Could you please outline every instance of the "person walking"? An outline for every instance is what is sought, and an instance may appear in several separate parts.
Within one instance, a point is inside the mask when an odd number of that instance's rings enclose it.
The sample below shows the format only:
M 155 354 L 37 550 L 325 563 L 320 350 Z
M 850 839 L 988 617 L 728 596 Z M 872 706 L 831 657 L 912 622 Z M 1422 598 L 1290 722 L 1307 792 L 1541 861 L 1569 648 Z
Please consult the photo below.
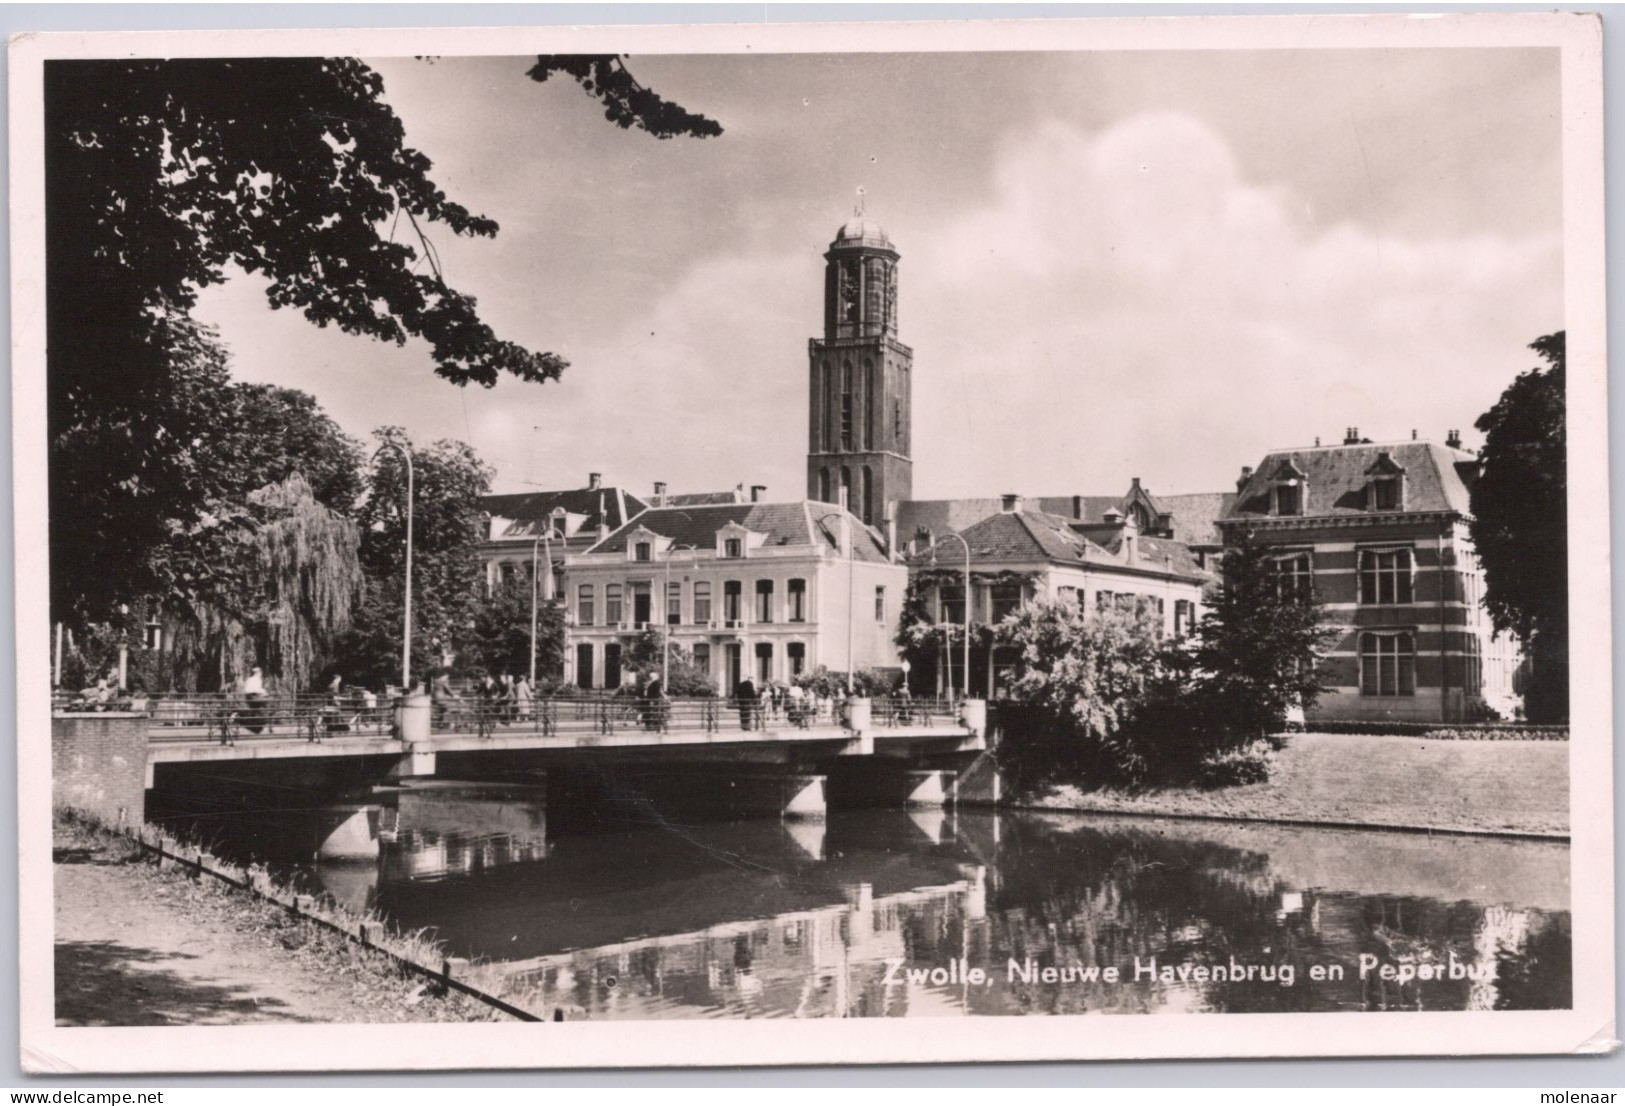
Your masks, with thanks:
M 515 715 L 518 720 L 528 722 L 532 717 L 532 707 L 533 693 L 526 676 L 522 673 L 513 682 L 513 694 L 515 706 Z
M 741 729 L 748 730 L 753 729 L 753 716 L 757 708 L 758 692 L 752 679 L 747 674 L 736 686 L 735 695 L 740 715 Z
M 664 689 L 658 673 L 651 671 L 642 692 L 642 697 L 644 701 L 643 720 L 645 730 L 656 731 L 661 729 L 663 709 Z

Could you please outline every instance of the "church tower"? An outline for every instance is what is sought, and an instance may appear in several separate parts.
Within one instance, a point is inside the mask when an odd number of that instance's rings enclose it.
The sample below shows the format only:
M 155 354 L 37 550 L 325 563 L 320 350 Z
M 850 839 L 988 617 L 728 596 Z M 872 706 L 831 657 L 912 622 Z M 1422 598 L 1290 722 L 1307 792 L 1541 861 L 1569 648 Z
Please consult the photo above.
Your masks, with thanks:
M 912 349 L 898 341 L 898 254 L 880 225 L 864 217 L 861 204 L 853 218 L 841 227 L 825 255 L 824 336 L 809 341 L 810 367 L 808 498 L 837 503 L 842 486 L 852 511 L 868 525 L 882 526 L 890 502 L 912 498 L 910 446 Z

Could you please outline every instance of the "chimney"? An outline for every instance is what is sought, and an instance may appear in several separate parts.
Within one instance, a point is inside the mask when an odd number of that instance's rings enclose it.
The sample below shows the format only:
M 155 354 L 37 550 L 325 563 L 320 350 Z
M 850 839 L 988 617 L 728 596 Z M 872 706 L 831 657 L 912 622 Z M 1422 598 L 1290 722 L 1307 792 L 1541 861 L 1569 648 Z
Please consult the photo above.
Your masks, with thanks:
M 744 502 L 744 485 L 741 483 L 735 485 L 734 494 L 734 502 L 739 503 Z
M 1254 471 L 1251 466 L 1243 466 L 1236 484 L 1238 493 L 1244 489 L 1252 477 Z
M 1074 519 L 1083 519 L 1084 501 L 1084 497 L 1080 495 L 1073 495 L 1071 498 L 1072 507 L 1071 514 Z
M 750 502 L 755 503 L 761 502 L 765 499 L 766 485 L 753 484 L 750 490 Z
M 1445 443 L 1450 449 L 1462 449 L 1462 440 L 1460 431 L 1456 429 L 1448 430 Z
M 1314 439 L 1314 446 L 1318 448 L 1322 444 L 1320 436 L 1316 435 Z
M 1004 493 L 1001 498 L 1002 502 L 1002 512 L 1009 513 L 1020 512 L 1023 508 L 1023 500 L 1021 495 L 1014 493 Z
M 1136 476 L 1131 478 L 1131 491 L 1139 489 L 1141 485 L 1141 481 L 1139 477 Z
M 602 474 L 597 472 L 593 472 L 589 474 L 588 490 L 599 490 L 602 485 Z
M 655 481 L 653 487 L 654 505 L 658 507 L 665 507 L 665 500 L 667 489 L 667 483 L 663 481 Z
M 1357 427 L 1351 427 L 1346 430 L 1345 438 L 1343 444 L 1348 445 L 1359 444 L 1361 439 Z
M 1418 430 L 1413 428 L 1411 432 L 1411 440 L 1414 441 L 1418 440 Z

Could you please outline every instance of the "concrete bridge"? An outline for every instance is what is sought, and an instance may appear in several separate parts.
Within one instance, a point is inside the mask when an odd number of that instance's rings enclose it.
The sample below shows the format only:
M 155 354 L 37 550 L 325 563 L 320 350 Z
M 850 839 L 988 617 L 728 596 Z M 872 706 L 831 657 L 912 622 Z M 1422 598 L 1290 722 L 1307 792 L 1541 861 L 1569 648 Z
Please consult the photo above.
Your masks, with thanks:
M 834 806 L 940 806 L 997 802 L 999 781 L 988 747 L 986 702 L 944 703 L 854 699 L 840 715 L 719 700 L 666 700 L 653 703 L 621 698 L 540 700 L 525 707 L 461 704 L 438 708 L 425 696 L 382 707 L 343 711 L 322 700 L 288 706 L 213 699 L 200 708 L 165 700 L 144 711 L 53 715 L 54 800 L 96 812 L 111 821 L 140 821 L 146 811 L 146 792 L 155 786 L 206 787 L 242 783 L 354 792 L 392 780 L 439 775 L 476 777 L 494 770 L 546 772 L 549 808 L 571 816 L 597 816 L 616 806 L 695 816 L 817 818 Z

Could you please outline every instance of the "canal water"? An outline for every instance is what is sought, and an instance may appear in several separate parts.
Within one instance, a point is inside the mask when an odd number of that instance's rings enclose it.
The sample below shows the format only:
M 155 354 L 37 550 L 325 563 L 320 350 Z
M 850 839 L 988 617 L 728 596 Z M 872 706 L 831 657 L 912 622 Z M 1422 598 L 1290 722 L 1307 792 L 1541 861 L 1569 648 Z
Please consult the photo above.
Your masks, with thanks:
M 229 852 L 275 854 L 310 887 L 352 908 L 373 910 L 404 930 L 427 929 L 453 954 L 501 965 L 505 998 L 537 1013 L 608 1019 L 720 1017 L 933 1016 L 1068 1013 L 1376 1011 L 1563 1008 L 1571 1003 L 1569 851 L 1563 843 L 1188 821 L 1001 812 L 883 811 L 833 813 L 826 821 L 643 825 L 584 835 L 550 832 L 540 789 L 513 785 L 432 783 L 378 793 L 366 817 L 380 844 L 372 863 L 300 862 L 301 819 L 330 827 L 331 814 L 280 815 L 273 834 L 263 812 L 183 818 Z

